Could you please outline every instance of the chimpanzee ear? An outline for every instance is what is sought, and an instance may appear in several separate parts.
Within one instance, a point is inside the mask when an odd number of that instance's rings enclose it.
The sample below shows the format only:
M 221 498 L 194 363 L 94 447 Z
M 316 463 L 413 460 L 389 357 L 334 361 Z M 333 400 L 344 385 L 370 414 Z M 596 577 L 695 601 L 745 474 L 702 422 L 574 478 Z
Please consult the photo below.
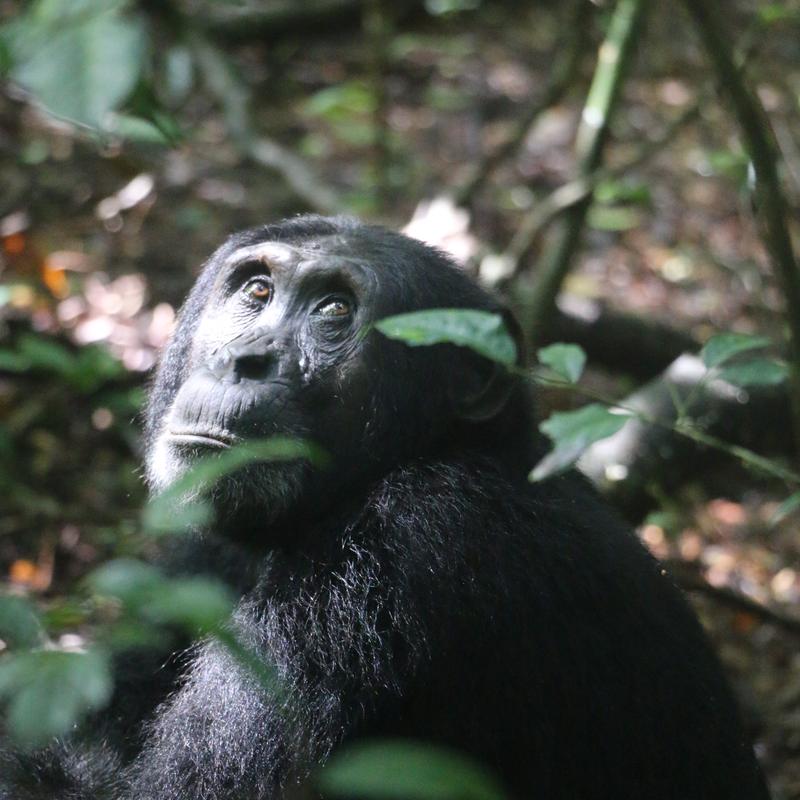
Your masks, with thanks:
M 513 369 L 504 364 L 471 354 L 470 356 L 471 374 L 468 380 L 468 388 L 461 386 L 462 395 L 457 398 L 455 405 L 456 414 L 465 421 L 482 422 L 492 418 L 502 410 L 519 378 Z M 520 326 L 508 310 L 502 309 L 504 323 L 516 346 L 516 356 L 515 367 L 522 367 L 524 363 L 523 335 Z

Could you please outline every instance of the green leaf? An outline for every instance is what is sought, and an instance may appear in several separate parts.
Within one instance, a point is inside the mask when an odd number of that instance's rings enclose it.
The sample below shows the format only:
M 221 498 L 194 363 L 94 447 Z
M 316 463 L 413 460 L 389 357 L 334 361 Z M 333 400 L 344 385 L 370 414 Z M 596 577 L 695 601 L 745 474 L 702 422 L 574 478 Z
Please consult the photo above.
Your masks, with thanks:
M 760 20 L 764 24 L 771 24 L 777 22 L 782 22 L 788 20 L 795 20 L 800 19 L 800 10 L 789 7 L 781 3 L 770 3 L 758 9 L 757 14 Z
M 127 602 L 140 598 L 160 584 L 162 577 L 157 569 L 143 562 L 133 559 L 116 559 L 105 564 L 92 572 L 85 580 L 91 589 L 99 594 L 115 596 Z
M 151 499 L 143 511 L 142 520 L 146 529 L 154 533 L 164 533 L 184 530 L 207 523 L 211 517 L 211 508 L 201 495 L 219 479 L 252 463 L 263 462 L 288 461 L 302 459 L 321 466 L 327 462 L 327 456 L 321 449 L 311 443 L 284 437 L 275 437 L 259 441 L 248 442 L 218 454 L 214 454 L 201 459 L 185 474 L 163 492 Z
M 106 383 L 123 377 L 126 371 L 121 362 L 104 347 L 97 345 L 90 345 L 80 349 L 69 368 L 65 376 L 77 390 L 85 394 L 90 394 Z
M 771 386 L 783 383 L 788 378 L 788 370 L 787 366 L 778 362 L 766 359 L 757 359 L 739 364 L 732 364 L 719 371 L 719 377 L 729 383 L 742 387 L 753 386 Z
M 319 772 L 318 781 L 323 795 L 347 797 L 378 798 L 388 800 L 504 800 L 506 794 L 494 776 L 484 768 L 458 753 L 436 746 L 408 741 L 396 740 L 356 745 L 334 759 Z
M 31 604 L 21 597 L 7 596 L 0 596 L 0 638 L 12 647 L 30 647 L 36 643 L 41 633 L 41 625 L 37 613 Z
M 105 127 L 108 132 L 127 140 L 147 144 L 155 144 L 162 145 L 171 143 L 169 137 L 150 121 L 141 117 L 113 112 L 108 118 L 108 123 Z
M 586 355 L 582 348 L 573 344 L 556 343 L 537 351 L 537 356 L 540 362 L 548 367 L 561 377 L 571 383 L 577 383 L 583 371 L 586 361 Z
M 350 81 L 340 83 L 320 90 L 313 94 L 305 103 L 305 112 L 312 116 L 322 117 L 330 121 L 352 121 L 353 115 L 367 115 L 372 113 L 375 107 L 375 95 L 371 89 L 366 83 L 359 81 Z
M 13 66 L 11 78 L 30 91 L 39 102 L 54 115 L 96 128 L 102 128 L 108 112 L 114 109 L 132 92 L 141 72 L 146 44 L 145 31 L 140 19 L 122 15 L 114 3 L 96 2 L 64 3 L 60 6 L 80 6 L 81 13 L 58 13 L 57 4 L 39 3 L 22 19 L 23 27 L 12 49 Z
M 17 352 L 10 350 L 0 350 L 0 371 L 5 371 L 19 373 L 27 372 L 32 368 L 32 364 L 29 358 Z
M 714 174 L 719 176 L 726 177 L 740 187 L 746 186 L 748 170 L 750 160 L 746 152 L 721 149 L 713 151 L 708 154 L 708 164 Z
M 20 337 L 17 347 L 19 354 L 29 362 L 32 368 L 50 370 L 62 376 L 68 374 L 75 368 L 76 358 L 74 354 L 62 344 L 46 337 L 28 334 Z
M 594 193 L 594 200 L 600 204 L 631 203 L 645 205 L 649 204 L 651 200 L 651 192 L 649 186 L 642 182 L 633 182 L 626 180 L 608 179 L 598 183 Z
M 212 632 L 228 619 L 234 607 L 234 600 L 228 589 L 219 582 L 198 578 L 166 580 L 153 591 L 148 601 L 144 602 L 140 608 L 141 613 L 158 624 L 174 624 L 179 625 L 194 634 Z
M 178 533 L 200 528 L 212 522 L 213 518 L 213 509 L 209 501 L 198 498 L 185 498 L 186 492 L 174 492 L 172 487 L 163 494 L 156 496 L 149 501 L 142 511 L 142 523 L 146 531 L 152 534 Z
M 555 445 L 553 450 L 543 458 L 530 474 L 529 480 L 537 481 L 558 473 L 572 466 L 586 449 L 595 442 L 613 435 L 619 431 L 631 417 L 630 414 L 613 413 L 607 407 L 594 403 L 573 411 L 556 413 L 540 424 L 539 429 L 549 436 Z
M 118 559 L 99 568 L 87 577 L 87 583 L 92 590 L 100 594 L 119 598 L 138 621 L 144 619 L 157 625 L 174 624 L 190 630 L 193 634 L 206 632 L 218 626 L 228 618 L 233 608 L 233 599 L 229 591 L 222 583 L 202 578 L 168 578 L 152 566 L 133 559 Z
M 706 342 L 700 353 L 700 357 L 707 368 L 711 369 L 720 366 L 728 361 L 734 356 L 750 350 L 763 348 L 768 346 L 772 343 L 768 338 L 751 334 L 733 333 L 722 333 L 714 336 Z
M 638 226 L 642 223 L 642 213 L 633 206 L 610 206 L 598 204 L 593 204 L 589 210 L 587 217 L 587 224 L 595 230 L 608 231 L 612 232 L 629 230 Z
M 800 492 L 795 492 L 779 505 L 769 520 L 769 525 L 775 525 L 781 522 L 800 507 Z
M 76 653 L 50 650 L 30 652 L 8 657 L 0 663 L 0 695 L 7 701 L 7 720 L 9 732 L 21 744 L 29 746 L 41 745 L 53 737 L 65 734 L 88 712 L 102 707 L 111 696 L 112 682 L 107 656 L 99 651 Z
M 516 344 L 508 331 L 501 315 L 481 310 L 467 309 L 431 309 L 388 317 L 376 323 L 375 327 L 388 338 L 400 340 L 411 346 L 426 346 L 441 343 L 449 343 L 469 348 L 490 359 L 508 365 L 515 365 L 517 356 Z

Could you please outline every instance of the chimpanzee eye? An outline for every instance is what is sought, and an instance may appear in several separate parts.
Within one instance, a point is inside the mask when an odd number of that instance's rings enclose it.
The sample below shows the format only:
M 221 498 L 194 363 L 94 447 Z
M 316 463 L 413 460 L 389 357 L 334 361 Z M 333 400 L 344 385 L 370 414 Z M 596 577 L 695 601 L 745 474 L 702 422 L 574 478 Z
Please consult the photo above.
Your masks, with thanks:
M 272 291 L 271 285 L 265 280 L 260 278 L 256 278 L 247 282 L 243 290 L 249 297 L 262 302 L 267 300 L 270 298 Z
M 342 297 L 331 297 L 319 304 L 315 310 L 315 313 L 327 317 L 341 317 L 348 316 L 352 311 L 352 305 L 350 301 Z

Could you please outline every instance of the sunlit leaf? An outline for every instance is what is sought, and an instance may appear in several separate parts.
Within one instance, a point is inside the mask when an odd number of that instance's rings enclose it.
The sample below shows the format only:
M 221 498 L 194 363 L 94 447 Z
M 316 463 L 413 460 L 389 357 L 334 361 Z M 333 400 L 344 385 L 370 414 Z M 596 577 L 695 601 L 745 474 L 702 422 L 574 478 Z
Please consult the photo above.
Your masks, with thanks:
M 768 346 L 772 343 L 768 338 L 751 334 L 733 333 L 722 333 L 714 336 L 706 342 L 700 353 L 700 357 L 707 368 L 711 369 L 722 365 L 738 354 L 755 349 L 760 349 Z
M 611 206 L 595 204 L 589 210 L 587 217 L 587 224 L 595 230 L 608 231 L 622 231 L 629 230 L 638 226 L 642 223 L 642 212 L 633 206 Z
M 386 800 L 502 800 L 507 796 L 496 778 L 484 768 L 462 755 L 447 749 L 424 743 L 398 740 L 359 744 L 335 758 L 319 772 L 318 781 L 323 794 L 327 796 L 374 798 Z
M 572 466 L 586 449 L 595 442 L 613 435 L 619 431 L 630 418 L 629 414 L 614 413 L 605 406 L 598 404 L 590 404 L 574 411 L 556 413 L 540 424 L 539 429 L 549 436 L 554 444 L 553 450 L 544 457 L 530 474 L 530 480 L 537 481 L 558 473 Z
M 546 365 L 558 375 L 571 383 L 576 383 L 582 374 L 586 361 L 586 355 L 582 348 L 575 344 L 556 343 L 537 351 L 537 356 L 540 363 Z
M 341 121 L 352 120 L 353 115 L 367 115 L 373 112 L 375 105 L 375 95 L 366 83 L 358 81 L 339 82 L 333 86 L 327 87 L 316 92 L 306 101 L 305 110 L 309 115 L 323 117 L 330 121 Z
M 104 653 L 97 651 L 78 653 L 47 650 L 30 652 L 9 656 L 0 663 L 0 695 L 7 704 L 7 723 L 10 734 L 21 744 L 31 746 L 42 744 L 52 737 L 65 734 L 87 713 L 103 706 L 111 695 L 112 681 L 108 660 Z
M 649 186 L 645 183 L 611 179 L 599 182 L 594 192 L 595 201 L 602 204 L 623 203 L 634 203 L 644 205 L 650 204 L 651 198 L 651 192 Z
M 761 22 L 765 24 L 770 24 L 787 20 L 796 20 L 800 19 L 800 9 L 790 7 L 788 4 L 778 3 L 768 3 L 759 8 L 756 12 Z
M 431 309 L 388 317 L 376 323 L 375 327 L 388 338 L 400 340 L 411 346 L 424 346 L 442 343 L 449 343 L 469 348 L 490 359 L 508 365 L 514 365 L 517 357 L 516 345 L 508 331 L 501 315 L 481 310 L 467 309 Z
M 722 369 L 719 374 L 720 378 L 732 384 L 743 387 L 754 386 L 769 386 L 781 384 L 787 379 L 788 369 L 786 365 L 767 359 L 757 359 L 739 364 L 732 364 Z
M 739 187 L 744 187 L 747 183 L 748 168 L 750 161 L 748 156 L 745 152 L 722 149 L 711 151 L 708 155 L 708 164 L 714 174 L 725 177 L 732 181 Z

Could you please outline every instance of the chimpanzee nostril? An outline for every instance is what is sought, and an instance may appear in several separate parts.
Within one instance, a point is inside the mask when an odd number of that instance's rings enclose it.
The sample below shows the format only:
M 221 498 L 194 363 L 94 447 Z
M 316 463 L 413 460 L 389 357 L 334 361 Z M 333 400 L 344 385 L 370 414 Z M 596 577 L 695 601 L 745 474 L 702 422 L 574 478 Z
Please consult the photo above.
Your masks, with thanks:
M 235 358 L 233 364 L 233 373 L 236 379 L 240 380 L 244 379 L 258 381 L 262 381 L 267 380 L 273 377 L 276 365 L 276 360 L 272 354 L 250 354 L 241 356 Z
M 251 353 L 229 348 L 213 354 L 206 365 L 209 372 L 224 383 L 238 383 L 242 380 L 259 381 L 266 381 L 273 377 L 277 367 L 277 360 L 273 353 Z

